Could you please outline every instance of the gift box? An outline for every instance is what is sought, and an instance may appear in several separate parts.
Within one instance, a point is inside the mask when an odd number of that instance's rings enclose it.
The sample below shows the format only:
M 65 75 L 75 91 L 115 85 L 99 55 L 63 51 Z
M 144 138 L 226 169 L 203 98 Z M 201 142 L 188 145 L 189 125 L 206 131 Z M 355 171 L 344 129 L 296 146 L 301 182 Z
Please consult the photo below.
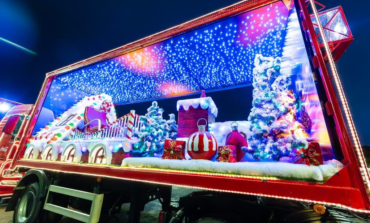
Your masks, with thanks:
M 236 147 L 231 145 L 225 145 L 227 146 L 222 146 L 218 147 L 218 157 L 216 159 L 220 162 L 226 162 L 233 163 L 237 162 L 236 155 Z
M 180 160 L 185 159 L 185 141 L 170 140 L 166 139 L 165 142 L 164 147 L 164 151 L 162 157 L 162 159 L 178 159 Z
M 324 164 L 323 163 L 323 157 L 319 143 L 315 142 L 311 142 L 308 147 L 307 149 L 297 149 L 296 151 L 296 155 L 297 156 L 293 157 L 293 163 L 298 164 L 305 164 L 309 166 L 314 165 L 316 166 Z

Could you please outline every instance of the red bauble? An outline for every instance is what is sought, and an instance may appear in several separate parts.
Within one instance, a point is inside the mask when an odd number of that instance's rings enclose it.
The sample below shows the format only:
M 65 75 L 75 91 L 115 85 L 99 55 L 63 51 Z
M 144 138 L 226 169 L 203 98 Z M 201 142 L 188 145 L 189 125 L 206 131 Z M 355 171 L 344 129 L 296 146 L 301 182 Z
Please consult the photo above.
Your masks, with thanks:
M 217 147 L 217 142 L 214 136 L 205 130 L 205 125 L 198 125 L 199 131 L 195 133 L 194 133 L 189 137 L 187 145 L 187 149 L 189 156 L 193 159 L 202 159 L 209 160 L 216 154 L 218 146 Z
M 236 147 L 236 154 L 237 162 L 239 162 L 244 156 L 246 152 L 244 152 L 242 151 L 242 147 L 248 147 L 247 141 L 245 137 L 243 137 L 241 133 L 240 134 L 237 128 L 237 125 L 235 122 L 236 125 L 232 125 L 232 128 L 233 130 L 227 138 L 226 143 L 226 145 L 232 145 Z

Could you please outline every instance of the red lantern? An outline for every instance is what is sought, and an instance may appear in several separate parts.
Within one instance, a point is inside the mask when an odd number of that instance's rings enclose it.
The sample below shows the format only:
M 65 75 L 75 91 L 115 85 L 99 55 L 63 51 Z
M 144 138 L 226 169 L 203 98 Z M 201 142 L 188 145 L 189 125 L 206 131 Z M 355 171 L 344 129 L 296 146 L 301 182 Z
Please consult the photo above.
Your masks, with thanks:
M 209 160 L 216 154 L 217 150 L 217 142 L 214 136 L 205 130 L 205 127 L 207 123 L 204 125 L 199 125 L 199 121 L 203 119 L 207 122 L 206 119 L 203 118 L 198 120 L 198 127 L 199 131 L 195 133 L 194 133 L 189 137 L 187 145 L 187 149 L 189 156 L 193 159 L 202 159 Z

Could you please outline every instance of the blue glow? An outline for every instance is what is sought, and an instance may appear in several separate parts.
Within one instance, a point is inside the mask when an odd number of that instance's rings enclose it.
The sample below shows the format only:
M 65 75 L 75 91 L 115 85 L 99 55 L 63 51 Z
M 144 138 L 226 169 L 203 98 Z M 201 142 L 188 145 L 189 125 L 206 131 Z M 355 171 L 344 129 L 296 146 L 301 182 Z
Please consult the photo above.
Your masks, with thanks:
M 36 55 L 38 54 L 30 50 L 15 43 L 1 37 L 0 36 L 0 40 L 4 42 L 17 48 L 29 53 L 35 55 Z
M 105 93 L 112 96 L 114 103 L 122 104 L 180 95 L 202 90 L 218 90 L 222 88 L 228 88 L 251 85 L 253 77 L 253 62 L 256 54 L 262 54 L 266 56 L 277 57 L 281 56 L 288 14 L 288 10 L 283 3 L 279 2 L 207 26 L 147 47 L 67 74 L 59 77 L 55 81 L 55 86 L 59 85 L 60 89 L 66 88 L 84 92 L 89 95 L 94 95 Z M 51 101 L 61 96 L 59 91 L 53 91 L 48 95 Z M 251 20 L 254 14 L 261 15 L 258 20 Z M 271 16 L 266 16 L 268 11 Z

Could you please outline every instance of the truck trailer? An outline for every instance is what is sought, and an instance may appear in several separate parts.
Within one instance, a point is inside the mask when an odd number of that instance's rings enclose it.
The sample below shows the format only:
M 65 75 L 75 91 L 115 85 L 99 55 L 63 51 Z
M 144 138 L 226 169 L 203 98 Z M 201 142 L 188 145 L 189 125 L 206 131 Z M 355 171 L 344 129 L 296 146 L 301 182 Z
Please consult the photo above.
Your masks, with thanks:
M 130 203 L 129 222 L 140 222 L 140 213 L 148 202 L 158 200 L 162 205 L 158 222 L 201 222 L 206 219 L 223 222 L 326 222 L 335 219 L 331 209 L 365 217 L 369 212 L 369 174 L 359 140 L 335 65 L 352 41 L 353 37 L 341 7 L 325 10 L 321 4 L 318 11 L 315 0 L 252 0 L 243 1 L 107 52 L 48 73 L 35 103 L 12 149 L 14 155 L 10 160 L 9 169 L 24 175 L 19 181 L 8 204 L 7 211 L 14 211 L 14 222 L 57 222 L 62 215 L 84 222 L 99 222 L 101 213 L 116 214 L 123 203 Z M 191 188 L 195 191 L 181 198 L 178 207 L 171 206 L 171 186 Z

